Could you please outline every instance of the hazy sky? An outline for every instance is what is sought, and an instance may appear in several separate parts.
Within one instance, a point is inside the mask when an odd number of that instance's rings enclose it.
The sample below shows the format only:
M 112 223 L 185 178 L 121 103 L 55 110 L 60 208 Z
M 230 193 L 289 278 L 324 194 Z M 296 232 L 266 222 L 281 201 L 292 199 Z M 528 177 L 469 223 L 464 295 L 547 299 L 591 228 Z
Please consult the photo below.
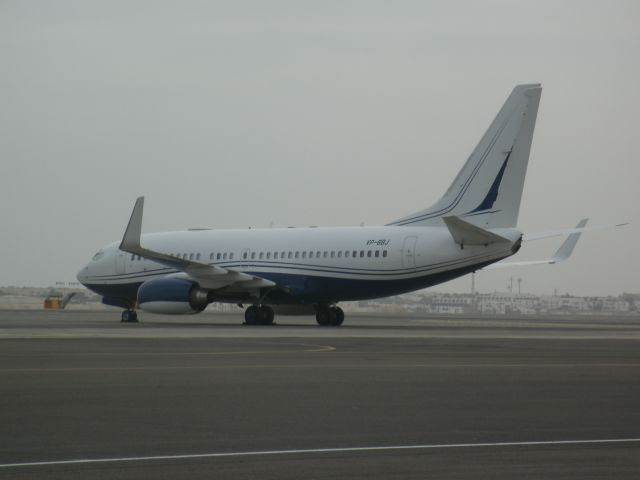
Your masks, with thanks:
M 543 82 L 543 92 L 519 222 L 524 233 L 572 226 L 587 215 L 593 223 L 634 222 L 623 230 L 585 233 L 568 264 L 478 273 L 477 286 L 481 291 L 504 290 L 510 276 L 523 277 L 523 290 L 539 293 L 566 292 L 582 295 L 640 292 L 639 144 L 640 128 L 640 1 L 441 1 L 179 1 L 5 1 L 0 2 L 0 224 L 0 285 L 50 285 L 57 281 L 69 281 L 99 247 L 121 238 L 136 196 L 146 195 L 145 232 L 208 226 L 219 228 L 281 226 L 382 224 L 427 206 L 441 196 L 516 83 Z M 526 244 L 516 258 L 523 260 L 549 257 L 562 240 L 555 239 Z M 435 289 L 466 290 L 471 283 L 467 277 Z

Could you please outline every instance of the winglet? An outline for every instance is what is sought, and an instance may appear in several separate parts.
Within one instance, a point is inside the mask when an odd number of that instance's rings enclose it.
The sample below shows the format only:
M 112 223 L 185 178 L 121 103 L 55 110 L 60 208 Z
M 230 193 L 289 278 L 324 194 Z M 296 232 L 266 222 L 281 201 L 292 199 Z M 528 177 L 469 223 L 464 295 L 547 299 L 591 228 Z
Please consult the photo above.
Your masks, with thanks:
M 583 231 L 581 231 L 574 233 L 570 234 L 566 240 L 562 244 L 556 252 L 549 263 L 556 264 L 554 263 L 559 263 L 568 259 L 572 253 Z M 584 227 L 588 221 L 588 217 L 580 221 L 575 228 L 580 229 Z
M 141 237 L 142 223 L 144 204 L 144 197 L 142 196 L 137 198 L 128 224 L 119 248 L 124 251 L 136 251 L 141 249 L 141 245 L 140 241 Z
M 255 280 L 254 276 L 217 266 L 186 259 L 174 257 L 169 255 L 146 248 L 141 245 L 141 236 L 144 201 L 144 197 L 138 197 L 134 206 L 130 219 L 119 247 L 123 251 L 141 256 L 159 263 L 182 271 L 194 277 L 204 274 L 211 276 L 216 276 L 232 278 L 234 282 L 237 281 L 244 281 Z M 212 282 L 211 278 L 207 279 Z

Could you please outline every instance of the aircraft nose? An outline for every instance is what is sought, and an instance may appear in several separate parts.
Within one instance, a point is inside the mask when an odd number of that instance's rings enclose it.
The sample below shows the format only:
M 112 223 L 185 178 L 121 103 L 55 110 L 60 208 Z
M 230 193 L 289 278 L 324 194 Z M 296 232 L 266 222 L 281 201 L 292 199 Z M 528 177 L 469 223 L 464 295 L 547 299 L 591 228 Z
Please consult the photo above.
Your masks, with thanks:
M 78 281 L 79 282 L 83 285 L 87 284 L 86 283 L 89 266 L 88 268 L 88 265 L 81 270 L 77 273 L 76 277 Z

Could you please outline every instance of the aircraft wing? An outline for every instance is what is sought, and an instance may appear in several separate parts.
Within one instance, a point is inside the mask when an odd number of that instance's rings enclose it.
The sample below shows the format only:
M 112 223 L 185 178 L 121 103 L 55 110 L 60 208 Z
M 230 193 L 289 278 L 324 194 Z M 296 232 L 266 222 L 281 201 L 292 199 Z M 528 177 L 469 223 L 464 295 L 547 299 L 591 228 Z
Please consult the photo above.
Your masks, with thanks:
M 562 244 L 560 247 L 551 258 L 540 260 L 512 262 L 499 262 L 483 268 L 482 270 L 487 270 L 501 268 L 525 266 L 545 264 L 554 264 L 562 262 L 568 259 L 572 253 L 583 231 L 586 231 L 585 226 L 588 220 L 586 217 L 580 221 L 574 229 L 569 229 L 565 231 L 572 232 Z M 551 236 L 558 236 L 555 234 Z
M 144 203 L 144 197 L 139 197 L 136 202 L 119 248 L 123 251 L 134 254 L 180 271 L 183 273 L 173 276 L 189 277 L 198 282 L 202 288 L 215 289 L 231 286 L 250 289 L 277 286 L 272 281 L 226 268 L 176 257 L 144 248 L 141 244 L 141 232 Z

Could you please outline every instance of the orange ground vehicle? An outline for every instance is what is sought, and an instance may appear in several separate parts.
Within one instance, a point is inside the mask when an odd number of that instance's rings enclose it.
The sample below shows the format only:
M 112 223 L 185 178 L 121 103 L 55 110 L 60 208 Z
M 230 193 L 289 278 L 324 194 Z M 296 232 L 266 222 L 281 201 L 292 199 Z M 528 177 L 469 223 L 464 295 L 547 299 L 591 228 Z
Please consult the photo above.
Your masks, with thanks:
M 75 291 L 64 296 L 59 295 L 55 294 L 49 294 L 44 301 L 44 309 L 64 309 L 75 294 Z

